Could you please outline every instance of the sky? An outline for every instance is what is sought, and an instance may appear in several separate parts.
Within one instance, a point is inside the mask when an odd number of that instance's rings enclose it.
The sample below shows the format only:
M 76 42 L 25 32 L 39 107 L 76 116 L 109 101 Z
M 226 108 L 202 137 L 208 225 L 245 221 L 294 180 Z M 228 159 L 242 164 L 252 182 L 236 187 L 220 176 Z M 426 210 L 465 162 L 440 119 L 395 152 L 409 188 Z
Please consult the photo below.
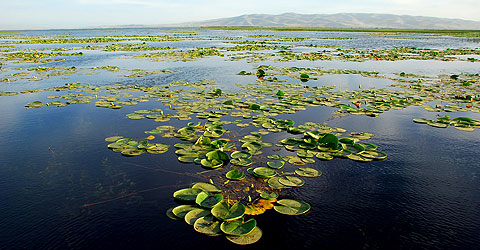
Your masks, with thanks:
M 211 0 L 0 0 L 0 8 L 2 13 L 0 17 L 0 30 L 29 29 L 79 28 L 137 24 L 146 25 L 169 24 L 238 16 L 246 14 L 279 14 L 290 12 L 305 14 L 365 13 L 376 13 L 453 18 L 480 21 L 480 2 L 476 0 L 341 0 L 334 1 L 320 0 L 243 0 L 239 1 Z

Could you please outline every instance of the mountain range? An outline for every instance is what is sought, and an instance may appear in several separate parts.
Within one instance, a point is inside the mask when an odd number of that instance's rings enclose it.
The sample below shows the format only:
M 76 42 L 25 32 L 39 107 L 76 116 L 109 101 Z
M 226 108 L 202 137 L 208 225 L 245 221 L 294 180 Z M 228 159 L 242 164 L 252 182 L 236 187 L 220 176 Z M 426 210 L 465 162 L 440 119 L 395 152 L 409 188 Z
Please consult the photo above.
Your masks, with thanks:
M 279 15 L 261 14 L 250 14 L 227 18 L 214 19 L 196 22 L 192 22 L 164 25 L 161 26 L 178 27 L 206 27 L 225 26 L 274 27 L 307 27 L 330 28 L 381 28 L 404 29 L 453 29 L 480 30 L 480 22 L 468 20 L 432 17 L 403 15 L 362 13 L 317 14 L 284 13 Z

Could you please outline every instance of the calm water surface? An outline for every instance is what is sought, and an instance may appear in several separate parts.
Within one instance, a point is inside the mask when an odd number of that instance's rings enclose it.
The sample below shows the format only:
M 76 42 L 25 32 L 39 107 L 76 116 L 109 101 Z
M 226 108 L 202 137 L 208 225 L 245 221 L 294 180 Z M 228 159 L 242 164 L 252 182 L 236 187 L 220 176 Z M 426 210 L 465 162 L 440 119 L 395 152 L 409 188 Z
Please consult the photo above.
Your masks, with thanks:
M 150 101 L 118 110 L 96 108 L 93 104 L 80 104 L 59 108 L 24 109 L 24 104 L 37 100 L 47 101 L 48 92 L 0 97 L 0 224 L 0 248 L 9 249 L 204 249 L 246 248 L 232 244 L 222 237 L 208 237 L 195 232 L 190 225 L 167 218 L 165 211 L 176 204 L 171 196 L 173 192 L 194 182 L 206 180 L 188 175 L 202 170 L 198 165 L 178 163 L 173 147 L 166 153 L 159 155 L 147 154 L 129 159 L 108 149 L 103 138 L 114 135 L 145 137 L 144 131 L 160 125 L 150 120 L 129 120 L 124 115 L 140 109 L 164 108 L 159 102 Z M 329 126 L 346 128 L 349 132 L 362 131 L 376 134 L 367 142 L 377 144 L 381 151 L 388 153 L 388 160 L 368 163 L 360 163 L 344 159 L 318 161 L 310 166 L 323 172 L 322 177 L 309 179 L 303 187 L 287 191 L 282 196 L 306 201 L 313 207 L 308 214 L 300 216 L 283 216 L 271 210 L 255 217 L 264 234 L 261 240 L 248 249 L 478 249 L 480 242 L 480 182 L 479 131 L 465 132 L 451 128 L 439 129 L 413 123 L 411 118 L 422 117 L 433 119 L 437 115 L 417 106 L 401 110 L 391 110 L 377 117 L 351 116 L 328 121 Z M 381 72 L 386 74 L 403 72 L 436 76 L 463 72 L 480 73 L 478 63 L 429 61 L 367 62 L 315 61 L 248 63 L 244 61 L 227 61 L 221 58 L 208 58 L 190 62 L 152 61 L 145 59 L 119 57 L 123 52 L 84 51 L 84 57 L 69 57 L 66 61 L 41 64 L 6 64 L 1 79 L 13 68 L 39 66 L 63 66 L 86 70 L 94 66 L 115 65 L 123 69 L 139 68 L 149 70 L 166 69 L 182 71 L 177 73 L 153 75 L 138 79 L 125 78 L 109 72 L 92 75 L 81 74 L 57 77 L 35 82 L 26 80 L 0 84 L 0 91 L 16 91 L 57 86 L 73 81 L 94 85 L 114 84 L 161 85 L 180 80 L 193 81 L 205 79 L 215 80 L 224 89 L 235 89 L 234 84 L 255 83 L 255 76 L 235 76 L 240 70 L 255 71 L 259 63 L 277 66 L 320 67 L 327 69 L 352 69 Z M 325 44 L 324 37 L 352 37 L 356 40 L 327 40 L 331 45 L 360 49 L 402 47 L 434 48 L 479 47 L 478 43 L 458 38 L 436 37 L 421 40 L 393 39 L 389 36 L 354 33 L 227 31 L 197 31 L 200 36 L 242 36 L 258 34 L 269 34 L 287 37 L 312 37 Z M 335 85 L 341 89 L 355 89 L 360 84 L 365 87 L 384 87 L 393 81 L 354 75 L 324 75 L 308 85 Z M 32 35 L 74 35 L 80 37 L 133 34 L 161 35 L 173 32 L 164 30 L 128 29 L 124 30 L 87 30 L 31 31 L 18 33 Z M 324 107 L 315 107 L 292 115 L 283 114 L 278 118 L 295 119 L 298 125 L 308 121 L 323 123 L 335 109 Z M 227 46 L 220 41 L 183 41 L 168 46 L 180 48 Z M 288 134 L 281 133 L 264 136 L 262 140 L 274 143 Z M 451 115 L 480 119 L 479 113 L 459 112 Z M 24 45 L 31 48 L 50 48 L 58 45 Z M 185 127 L 186 121 L 171 121 L 172 126 Z M 180 140 L 162 138 L 162 142 L 173 144 Z M 111 201 L 85 208 L 81 206 L 107 200 Z M 284 171 L 293 171 L 295 167 L 287 166 Z M 230 130 L 239 129 L 233 125 L 229 125 Z M 293 154 L 282 149 L 281 154 Z M 274 153 L 265 148 L 265 154 Z

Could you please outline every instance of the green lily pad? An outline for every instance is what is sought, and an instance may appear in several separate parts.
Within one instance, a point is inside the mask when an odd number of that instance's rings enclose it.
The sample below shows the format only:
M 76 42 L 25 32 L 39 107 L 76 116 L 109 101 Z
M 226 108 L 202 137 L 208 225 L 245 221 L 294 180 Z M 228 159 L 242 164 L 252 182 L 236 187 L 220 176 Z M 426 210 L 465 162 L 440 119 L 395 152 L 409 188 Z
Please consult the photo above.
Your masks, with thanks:
M 350 133 L 350 136 L 360 140 L 365 140 L 369 139 L 375 135 L 373 133 L 363 132 L 352 132 L 354 133 Z
M 276 173 L 273 169 L 265 167 L 258 167 L 254 169 L 253 168 L 253 172 L 256 177 L 267 178 L 268 178 L 272 177 L 276 175 Z
M 185 220 L 187 224 L 191 225 L 195 225 L 194 224 L 198 219 L 211 214 L 209 210 L 204 209 L 200 208 L 197 208 L 190 211 L 185 214 L 184 219 Z
M 195 209 L 197 209 L 197 207 L 190 205 L 180 205 L 172 209 L 172 212 L 177 218 L 184 219 L 185 215 L 189 212 Z
M 332 134 L 325 134 L 319 141 L 319 143 L 326 144 L 326 146 L 330 148 L 335 149 L 338 147 L 339 143 L 338 137 Z
M 281 156 L 279 155 L 271 155 L 267 156 L 267 158 L 275 160 L 280 160 L 281 158 Z
M 306 167 L 301 167 L 296 170 L 295 171 L 296 174 L 300 176 L 307 177 L 318 177 L 322 175 L 322 172 L 318 170 L 312 168 Z
M 214 160 L 216 160 L 224 162 L 228 162 L 230 159 L 229 155 L 222 151 L 218 150 L 213 150 L 215 151 L 211 151 L 206 154 L 207 159 L 211 161 Z
M 347 150 L 354 154 L 357 154 L 362 152 L 366 150 L 364 146 L 360 144 L 350 144 L 348 145 L 344 145 L 345 150 Z
M 469 127 L 457 125 L 455 125 L 454 128 L 459 130 L 466 131 L 474 131 L 475 128 L 473 127 Z
M 152 112 L 149 110 L 138 110 L 133 112 L 136 114 L 147 114 Z
M 223 195 L 219 194 L 212 194 L 208 192 L 204 191 L 201 191 L 197 196 L 195 202 L 202 207 L 209 208 L 211 208 L 223 200 Z
M 249 152 L 256 152 L 261 150 L 263 146 L 259 143 L 255 141 L 250 141 L 243 144 L 242 143 L 242 148 L 244 148 L 248 149 Z
M 299 215 L 304 214 L 309 211 L 311 207 L 310 206 L 309 204 L 303 201 L 299 201 L 290 199 L 283 199 L 278 201 L 277 202 L 278 206 L 274 206 L 274 209 L 278 212 L 282 214 L 291 215 Z
M 427 122 L 427 125 L 438 128 L 446 128 L 450 125 L 444 123 L 438 122 L 431 121 Z
M 269 199 L 274 199 L 278 198 L 278 194 L 274 192 L 270 193 L 269 193 L 265 191 L 264 191 L 260 193 L 260 197 L 264 199 L 271 200 Z
M 196 152 L 185 149 L 179 149 L 175 151 L 175 154 L 182 156 L 196 156 L 199 154 Z
M 221 224 L 220 221 L 216 220 L 212 215 L 208 215 L 200 218 L 195 221 L 194 226 L 195 231 L 211 236 L 217 236 L 222 234 L 220 227 Z
M 258 227 L 255 227 L 249 234 L 240 236 L 228 235 L 226 237 L 228 240 L 236 244 L 241 245 L 246 245 L 253 244 L 257 242 L 261 239 L 263 233 L 262 232 Z
M 202 190 L 197 188 L 185 188 L 187 189 L 176 190 L 178 191 L 174 192 L 173 197 L 176 199 L 184 201 L 195 201 L 198 194 L 202 192 Z
M 302 158 L 302 161 L 305 163 L 310 164 L 311 163 L 315 163 L 315 160 L 312 158 Z
M 139 149 L 135 147 L 131 148 L 128 148 L 121 151 L 121 154 L 125 156 L 138 156 L 147 152 L 146 151 L 145 149 Z
M 279 180 L 280 183 L 286 186 L 293 187 L 299 187 L 304 185 L 305 183 L 306 182 L 302 179 L 298 177 L 294 176 L 283 176 L 285 177 L 281 177 Z
M 201 165 L 206 168 L 214 169 L 223 166 L 224 162 L 216 159 L 210 160 L 206 159 L 202 159 L 201 161 Z
M 193 163 L 197 157 L 195 156 L 181 156 L 177 158 L 178 160 L 179 161 L 183 163 Z
M 298 151 L 297 154 L 298 157 L 305 158 L 311 158 L 315 156 L 316 155 L 311 152 L 303 151 Z
M 355 139 L 349 138 L 341 138 L 340 137 L 339 142 L 346 144 L 351 145 L 355 144 Z
M 331 154 L 324 152 L 318 152 L 316 155 L 317 158 L 321 160 L 332 160 L 334 158 Z
M 378 160 L 383 160 L 387 158 L 387 154 L 382 152 L 376 151 L 365 151 L 360 154 L 360 155 L 367 158 Z
M 275 169 L 280 169 L 284 167 L 285 162 L 283 161 L 277 161 L 273 162 L 267 162 L 268 167 Z
M 134 114 L 127 114 L 126 117 L 133 120 L 137 120 L 144 119 L 145 117 L 145 116 L 141 114 L 137 114 L 133 113 Z
M 227 202 L 220 202 L 213 207 L 211 211 L 212 215 L 213 215 L 217 218 L 224 221 L 230 221 L 235 220 L 240 218 L 244 215 L 245 211 L 245 206 L 241 203 L 237 203 L 230 207 L 229 206 Z
M 275 189 L 290 188 L 289 186 L 283 185 L 283 184 L 279 182 L 279 179 L 283 177 L 273 177 L 268 180 L 268 183 L 270 187 Z
M 246 158 L 248 159 L 252 157 L 252 154 L 250 152 L 244 151 L 234 151 L 233 153 L 232 151 L 231 158 L 233 159 L 242 158 Z
M 365 150 L 372 151 L 373 149 L 373 151 L 377 149 L 378 146 L 374 144 L 366 143 L 359 143 L 357 144 L 363 146 Z
M 155 144 L 150 144 L 150 145 L 147 150 L 147 152 L 155 154 L 160 154 L 168 151 L 169 147 L 169 145 L 162 143 L 153 143 Z
M 172 212 L 174 208 L 170 208 L 166 211 L 166 215 L 171 219 L 176 220 L 180 220 L 182 219 L 174 215 L 173 212 Z
M 237 166 L 241 166 L 244 167 L 249 166 L 253 164 L 253 160 L 248 158 L 234 158 L 229 162 L 232 164 Z
M 226 173 L 226 178 L 232 180 L 241 180 L 245 178 L 246 177 L 245 174 L 241 172 L 237 169 L 234 169 Z
M 422 118 L 415 118 L 414 117 L 413 122 L 417 123 L 426 124 L 432 120 L 430 120 Z
M 374 159 L 365 157 L 361 156 L 363 155 L 358 155 L 352 154 L 348 156 L 349 159 L 360 162 L 370 162 Z
M 233 235 L 237 236 L 246 235 L 252 232 L 256 226 L 256 220 L 252 218 L 245 222 L 243 218 L 238 218 L 240 219 L 230 221 L 226 221 L 221 224 L 220 228 L 225 234 L 229 235 Z
M 212 193 L 218 193 L 222 191 L 221 188 L 213 184 L 209 183 L 201 182 L 197 182 L 199 183 L 194 183 L 192 186 L 192 188 L 196 189 L 200 189 L 204 191 L 206 191 Z
M 305 163 L 302 159 L 302 158 L 295 156 L 290 156 L 288 157 L 288 161 L 290 164 L 299 165 L 305 165 Z
M 114 142 L 118 140 L 123 138 L 123 136 L 113 136 L 105 138 L 105 141 L 110 142 Z

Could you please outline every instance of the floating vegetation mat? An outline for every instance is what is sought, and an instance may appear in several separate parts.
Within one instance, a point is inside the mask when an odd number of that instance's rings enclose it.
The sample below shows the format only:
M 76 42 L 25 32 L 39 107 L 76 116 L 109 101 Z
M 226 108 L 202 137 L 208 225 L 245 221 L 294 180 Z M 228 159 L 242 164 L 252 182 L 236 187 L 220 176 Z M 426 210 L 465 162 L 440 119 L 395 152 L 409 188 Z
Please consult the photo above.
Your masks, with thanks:
M 276 118 L 281 114 L 290 114 L 321 106 L 331 108 L 333 118 L 342 115 L 365 115 L 375 117 L 385 112 L 415 106 L 427 107 L 430 102 L 448 102 L 448 105 L 438 105 L 430 111 L 441 112 L 455 112 L 467 110 L 478 110 L 478 88 L 476 82 L 477 76 L 447 77 L 437 80 L 446 83 L 395 84 L 396 89 L 361 89 L 357 91 L 335 91 L 333 86 L 309 87 L 304 82 L 292 83 L 266 80 L 265 76 L 272 73 L 272 69 L 261 66 L 255 74 L 259 77 L 256 83 L 239 86 L 240 91 L 229 92 L 218 88 L 214 81 L 174 82 L 164 86 L 144 87 L 132 85 L 116 85 L 97 87 L 68 82 L 65 86 L 13 93 L 2 93 L 2 95 L 24 94 L 47 91 L 55 92 L 56 96 L 48 96 L 49 102 L 36 101 L 26 104 L 25 108 L 60 107 L 81 103 L 93 103 L 100 108 L 120 109 L 124 107 L 152 101 L 159 103 L 159 108 L 139 109 L 124 116 L 127 120 L 149 120 L 157 125 L 146 131 L 143 138 L 130 138 L 126 135 L 113 135 L 105 139 L 108 148 L 127 157 L 139 157 L 143 154 L 166 154 L 172 148 L 163 138 L 177 138 L 178 142 L 173 145 L 179 163 L 197 165 L 202 173 L 209 173 L 210 183 L 195 183 L 189 188 L 176 191 L 172 196 L 179 204 L 166 212 L 171 219 L 184 220 L 198 232 L 213 236 L 222 235 L 235 244 L 253 244 L 261 238 L 262 233 L 253 216 L 261 214 L 270 209 L 285 215 L 303 215 L 312 208 L 305 201 L 290 199 L 286 190 L 293 188 L 301 188 L 308 183 L 309 178 L 321 178 L 323 172 L 311 165 L 316 162 L 337 159 L 350 160 L 364 163 L 387 159 L 387 153 L 368 141 L 375 134 L 368 132 L 348 131 L 342 128 L 328 126 L 324 123 L 306 122 L 300 125 L 294 120 Z M 445 116 L 434 120 L 415 118 L 414 122 L 445 128 L 451 125 L 458 129 L 470 131 L 479 126 L 480 121 L 465 117 L 452 118 Z M 171 118 L 187 122 L 185 127 L 177 127 L 168 125 Z M 272 133 L 278 134 L 277 141 L 264 140 Z M 297 72 L 299 79 L 310 79 L 311 75 Z M 293 170 L 289 172 L 284 171 L 285 166 Z M 264 152 L 278 152 L 273 155 Z M 465 82 L 473 83 L 466 87 Z

